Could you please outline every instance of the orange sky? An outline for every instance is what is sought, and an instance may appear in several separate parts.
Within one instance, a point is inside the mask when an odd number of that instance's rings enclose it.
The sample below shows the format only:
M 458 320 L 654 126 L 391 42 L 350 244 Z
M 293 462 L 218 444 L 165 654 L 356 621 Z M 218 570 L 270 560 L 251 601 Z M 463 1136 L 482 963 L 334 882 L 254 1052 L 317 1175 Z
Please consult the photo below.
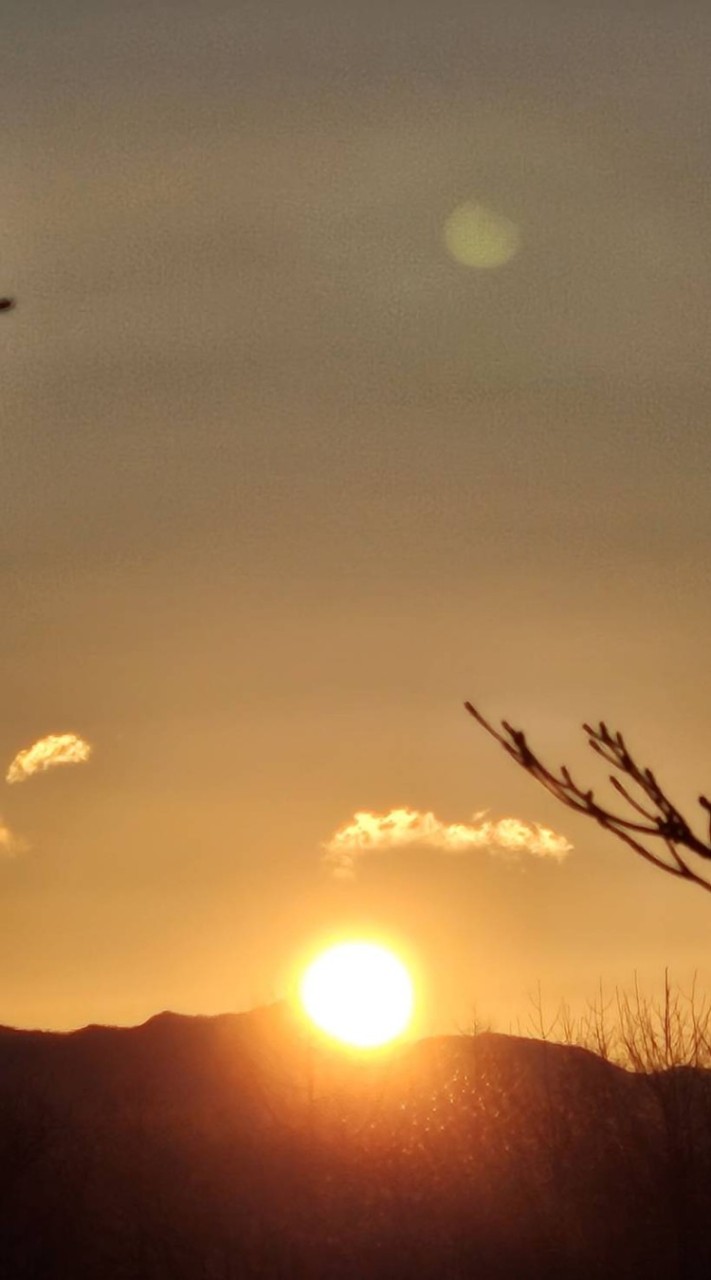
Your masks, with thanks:
M 504 1025 L 529 1016 L 531 990 L 581 1002 L 598 984 L 711 974 L 709 901 L 653 871 L 535 787 L 463 712 L 463 699 L 525 727 L 545 758 L 600 778 L 578 725 L 604 717 L 688 806 L 708 784 L 711 389 L 706 348 L 711 284 L 707 59 L 711 14 L 705 4 L 565 6 L 520 0 L 339 6 L 317 0 L 124 6 L 76 0 L 50 14 L 27 0 L 8 0 L 0 24 L 10 64 L 0 86 L 7 129 L 0 164 L 0 292 L 18 295 L 18 307 L 0 318 L 2 665 L 1 763 L 49 734 L 78 733 L 93 749 L 90 759 L 4 786 L 0 816 L 16 847 L 0 861 L 1 1023 L 55 1027 L 140 1020 L 165 1007 L 192 1013 L 240 1009 L 281 995 L 314 942 L 362 931 L 399 944 L 422 978 L 421 1030 L 466 1025 L 474 1009 Z M 399 807 L 433 813 L 444 826 L 510 817 L 551 828 L 574 846 L 564 859 L 414 841 L 361 858 L 351 880 L 332 877 L 323 848 L 356 812 L 386 813 Z M 476 203 L 517 229 L 511 260 L 493 265 L 458 261 L 445 232 L 454 211 Z

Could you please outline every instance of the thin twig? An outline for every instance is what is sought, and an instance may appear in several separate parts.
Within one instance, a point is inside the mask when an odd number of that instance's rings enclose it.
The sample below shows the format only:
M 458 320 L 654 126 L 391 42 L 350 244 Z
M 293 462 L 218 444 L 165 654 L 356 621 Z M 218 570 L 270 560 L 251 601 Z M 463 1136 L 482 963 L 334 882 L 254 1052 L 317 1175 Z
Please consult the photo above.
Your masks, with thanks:
M 614 773 L 610 778 L 613 788 L 645 822 L 641 823 L 607 809 L 596 801 L 592 789 L 584 789 L 575 783 L 568 768 L 562 765 L 557 775 L 544 765 L 532 750 L 523 731 L 503 720 L 499 731 L 469 702 L 465 702 L 465 709 L 504 749 L 522 767 L 562 803 L 577 812 L 586 814 L 629 846 L 640 856 L 668 874 L 688 881 L 711 893 L 711 881 L 694 870 L 681 851 L 688 851 L 704 859 L 711 860 L 711 802 L 703 795 L 699 797 L 699 803 L 709 819 L 709 843 L 701 840 L 669 799 L 650 769 L 639 767 L 629 751 L 621 733 L 611 732 L 602 720 L 597 728 L 583 724 L 591 748 L 638 789 L 649 808 L 639 802 Z M 647 840 L 660 840 L 667 849 L 669 861 L 648 847 Z

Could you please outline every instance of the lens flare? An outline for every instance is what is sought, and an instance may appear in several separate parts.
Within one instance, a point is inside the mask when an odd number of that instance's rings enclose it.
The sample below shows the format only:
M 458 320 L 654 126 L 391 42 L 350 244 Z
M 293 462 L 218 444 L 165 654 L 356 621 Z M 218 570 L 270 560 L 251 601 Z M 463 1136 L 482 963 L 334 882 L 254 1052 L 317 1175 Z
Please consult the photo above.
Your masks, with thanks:
M 300 996 L 305 1012 L 321 1030 L 343 1043 L 362 1049 L 376 1048 L 393 1040 L 404 1032 L 411 1019 L 414 1003 L 413 985 L 405 966 L 393 953 L 381 946 L 366 942 L 348 942 L 332 947 L 317 957 L 307 969 L 301 981 Z
M 446 247 L 453 258 L 464 266 L 479 269 L 491 269 L 503 266 L 515 256 L 521 247 L 521 234 L 517 225 L 507 217 L 478 202 L 470 201 L 460 205 L 454 210 L 445 223 L 444 236 Z

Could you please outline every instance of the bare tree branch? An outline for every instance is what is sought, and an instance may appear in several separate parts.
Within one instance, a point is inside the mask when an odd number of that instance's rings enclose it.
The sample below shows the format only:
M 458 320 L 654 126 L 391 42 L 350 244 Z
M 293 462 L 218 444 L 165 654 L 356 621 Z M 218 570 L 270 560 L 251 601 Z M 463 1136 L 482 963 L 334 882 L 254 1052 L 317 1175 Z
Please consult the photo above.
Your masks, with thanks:
M 567 807 L 591 817 L 604 829 L 610 831 L 648 862 L 671 875 L 688 881 L 711 893 L 711 881 L 694 870 L 684 856 L 686 851 L 711 861 L 711 801 L 702 794 L 698 802 L 709 818 L 709 844 L 699 838 L 665 793 L 650 769 L 640 767 L 630 753 L 621 733 L 612 733 L 603 721 L 597 728 L 583 724 L 589 745 L 617 772 L 609 778 L 615 790 L 643 821 L 610 811 L 596 800 L 592 789 L 582 789 L 573 779 L 568 769 L 562 765 L 558 774 L 551 771 L 532 751 L 523 732 L 502 721 L 501 730 L 494 727 L 471 703 L 465 702 L 466 710 L 507 752 L 521 766 Z M 660 842 L 666 848 L 667 856 L 650 847 L 649 841 Z M 631 785 L 638 789 L 640 800 L 631 792 Z

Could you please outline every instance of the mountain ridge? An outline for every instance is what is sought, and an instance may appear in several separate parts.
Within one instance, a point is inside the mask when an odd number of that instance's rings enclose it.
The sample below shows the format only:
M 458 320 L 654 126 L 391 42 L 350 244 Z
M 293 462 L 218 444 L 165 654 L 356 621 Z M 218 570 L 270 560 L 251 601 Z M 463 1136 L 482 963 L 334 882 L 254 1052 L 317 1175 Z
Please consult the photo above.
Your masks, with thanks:
M 707 1280 L 711 1267 L 711 1091 L 708 1072 L 636 1074 L 579 1046 L 489 1032 L 408 1040 L 376 1054 L 345 1052 L 309 1030 L 296 1010 L 282 1002 L 241 1013 L 195 1016 L 162 1011 L 134 1027 L 87 1026 L 66 1033 L 0 1028 L 0 1276 L 5 1280 L 166 1280 L 287 1278 L 291 1280 L 415 1280 L 514 1280 L 631 1280 L 644 1276 Z

